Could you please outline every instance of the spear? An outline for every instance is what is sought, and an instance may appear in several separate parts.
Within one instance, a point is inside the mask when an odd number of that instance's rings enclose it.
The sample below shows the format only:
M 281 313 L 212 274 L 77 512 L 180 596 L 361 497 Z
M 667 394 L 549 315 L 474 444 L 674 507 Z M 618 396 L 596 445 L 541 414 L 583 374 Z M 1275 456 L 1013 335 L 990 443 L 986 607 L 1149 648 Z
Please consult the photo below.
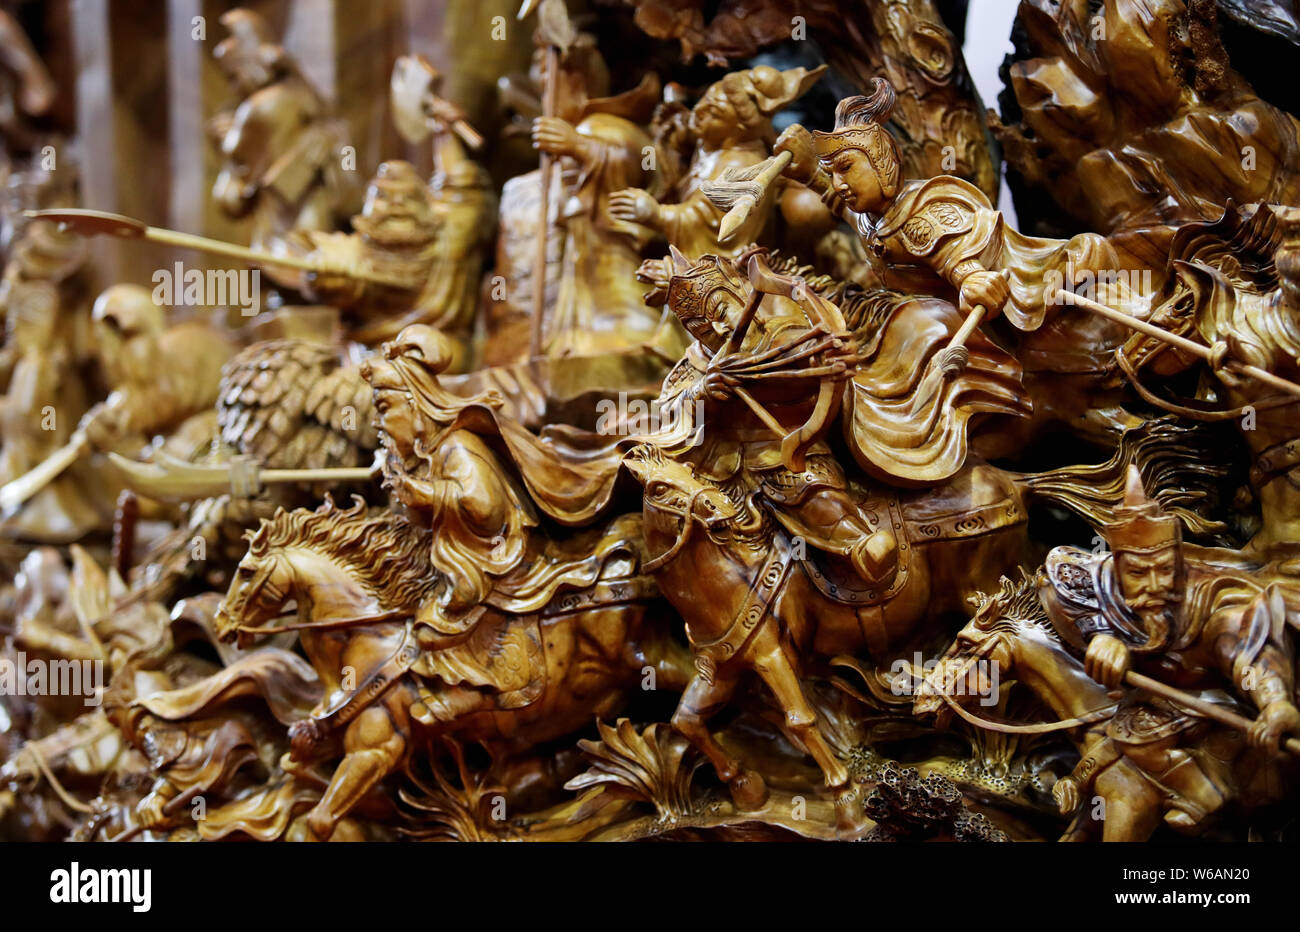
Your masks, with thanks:
M 557 108 L 558 84 L 558 71 L 562 55 L 567 52 L 575 37 L 567 12 L 564 0 L 541 0 L 536 34 L 546 48 L 546 58 L 542 107 L 542 116 L 553 117 Z M 539 241 L 533 269 L 533 312 L 530 336 L 530 355 L 537 358 L 541 353 L 543 318 L 544 313 L 550 190 L 555 159 L 544 150 L 540 155 Z M 538 5 L 537 0 L 524 0 L 517 18 L 522 20 Z
M 1062 290 L 1058 294 L 1059 301 L 1077 306 L 1173 346 L 1206 361 L 1212 361 L 1215 353 L 1208 347 L 1128 314 L 1075 293 Z M 1300 398 L 1300 385 L 1280 377 L 1260 367 L 1228 359 L 1223 367 L 1235 375 L 1248 377 Z
M 727 211 L 719 226 L 719 241 L 723 242 L 740 228 L 791 159 L 787 151 L 748 169 L 729 169 L 718 182 L 700 186 L 702 191 L 714 205 Z M 1120 311 L 1072 292 L 1060 291 L 1059 301 L 1077 306 L 1176 347 L 1207 361 L 1213 361 L 1213 352 L 1210 348 Z M 1286 393 L 1300 397 L 1300 385 L 1280 377 L 1260 367 L 1229 359 L 1224 366 L 1230 373 L 1254 379 Z M 967 317 L 961 329 L 947 348 L 955 350 L 961 347 L 984 316 L 983 308 L 975 308 Z M 926 380 L 923 393 L 927 401 L 939 384 L 932 378 Z M 952 353 L 944 361 L 950 363 L 942 371 L 950 377 L 958 368 Z
M 342 275 L 378 284 L 395 285 L 399 283 L 359 270 L 334 268 L 311 258 L 277 255 L 210 238 L 168 229 L 149 226 L 141 221 L 123 215 L 97 210 L 67 208 L 69 209 L 25 210 L 24 217 L 36 220 L 47 220 L 58 224 L 60 229 L 82 236 L 110 235 L 126 239 L 137 239 L 239 259 L 255 264 L 274 265 L 319 273 Z
M 1156 680 L 1133 671 L 1127 671 L 1123 680 L 1129 685 L 1147 690 L 1193 710 L 1236 730 L 1248 732 L 1254 724 L 1251 720 Z M 1284 740 L 1281 745 L 1284 750 L 1296 755 L 1300 755 L 1300 739 L 1292 737 Z

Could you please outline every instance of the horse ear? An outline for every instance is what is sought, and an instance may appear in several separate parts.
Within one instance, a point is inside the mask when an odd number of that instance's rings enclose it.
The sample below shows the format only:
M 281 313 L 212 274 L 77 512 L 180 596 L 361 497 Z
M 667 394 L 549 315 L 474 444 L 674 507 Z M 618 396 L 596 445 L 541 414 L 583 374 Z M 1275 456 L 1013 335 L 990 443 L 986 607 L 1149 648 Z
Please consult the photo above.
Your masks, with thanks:
M 649 469 L 649 447 L 644 444 L 639 444 L 627 452 L 623 458 L 623 464 L 633 475 L 643 485 L 648 477 Z
M 670 256 L 672 260 L 674 271 L 680 275 L 690 270 L 691 266 L 691 261 L 674 246 L 670 245 Z
M 268 542 L 270 526 L 269 522 L 263 521 L 249 539 L 250 545 L 250 549 L 254 550 L 266 547 Z

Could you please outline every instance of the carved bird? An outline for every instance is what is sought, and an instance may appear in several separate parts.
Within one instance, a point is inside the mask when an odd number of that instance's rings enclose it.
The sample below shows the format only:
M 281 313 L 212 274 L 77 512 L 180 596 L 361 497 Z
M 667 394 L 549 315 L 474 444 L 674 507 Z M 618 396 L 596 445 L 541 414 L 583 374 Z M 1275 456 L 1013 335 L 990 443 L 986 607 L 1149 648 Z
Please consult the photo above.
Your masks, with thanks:
M 348 467 L 369 464 L 379 443 L 373 420 L 373 400 L 369 385 L 360 377 L 358 365 L 346 365 L 330 347 L 296 340 L 278 340 L 254 344 L 233 357 L 222 371 L 221 389 L 216 407 L 221 443 L 269 468 L 304 468 Z

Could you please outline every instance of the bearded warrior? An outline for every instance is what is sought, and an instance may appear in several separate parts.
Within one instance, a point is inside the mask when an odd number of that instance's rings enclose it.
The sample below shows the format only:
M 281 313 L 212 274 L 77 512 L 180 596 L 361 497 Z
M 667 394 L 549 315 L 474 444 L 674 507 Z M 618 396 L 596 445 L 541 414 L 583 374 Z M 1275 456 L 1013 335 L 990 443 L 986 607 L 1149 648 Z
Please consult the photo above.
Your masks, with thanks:
M 352 219 L 355 234 L 309 233 L 296 240 L 332 271 L 305 274 L 304 291 L 314 299 L 340 308 L 350 319 L 349 337 L 371 346 L 396 336 L 407 324 L 422 323 L 436 326 L 450 337 L 454 351 L 451 363 L 454 371 L 463 371 L 469 363 L 471 333 L 477 306 L 479 267 L 493 201 L 485 176 L 473 164 L 454 160 L 439 162 L 437 200 L 432 199 L 412 165 L 403 161 L 385 161 L 369 184 L 362 213 Z
M 1040 595 L 1058 632 L 1066 642 L 1085 653 L 1087 673 L 1107 687 L 1120 688 L 1130 667 L 1183 690 L 1230 687 L 1242 701 L 1259 711 L 1248 737 L 1257 746 L 1275 748 L 1283 735 L 1300 732 L 1300 714 L 1294 704 L 1292 651 L 1286 617 L 1300 608 L 1300 593 L 1260 578 L 1256 568 L 1229 552 L 1182 543 L 1180 522 L 1146 497 L 1136 468 L 1131 466 L 1123 504 L 1117 508 L 1115 522 L 1104 530 L 1111 552 L 1095 554 L 1068 546 L 1052 550 L 1039 577 Z

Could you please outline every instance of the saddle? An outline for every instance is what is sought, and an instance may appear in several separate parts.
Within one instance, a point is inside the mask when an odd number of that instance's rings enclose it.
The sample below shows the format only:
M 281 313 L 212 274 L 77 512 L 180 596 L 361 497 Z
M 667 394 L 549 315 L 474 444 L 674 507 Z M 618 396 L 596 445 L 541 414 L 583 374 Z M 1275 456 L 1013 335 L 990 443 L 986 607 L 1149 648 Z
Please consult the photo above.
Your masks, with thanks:
M 864 606 L 881 604 L 892 598 L 907 582 L 916 547 L 934 542 L 972 539 L 1023 523 L 1028 519 L 1009 476 L 985 464 L 977 463 L 967 467 L 945 486 L 900 496 L 892 493 L 886 497 L 874 496 L 855 484 L 854 488 L 871 510 L 881 513 L 881 524 L 888 521 L 897 539 L 898 553 L 897 569 L 890 578 L 872 586 L 857 574 L 847 560 L 839 556 L 810 549 L 802 562 L 811 581 L 826 597 L 842 604 Z

